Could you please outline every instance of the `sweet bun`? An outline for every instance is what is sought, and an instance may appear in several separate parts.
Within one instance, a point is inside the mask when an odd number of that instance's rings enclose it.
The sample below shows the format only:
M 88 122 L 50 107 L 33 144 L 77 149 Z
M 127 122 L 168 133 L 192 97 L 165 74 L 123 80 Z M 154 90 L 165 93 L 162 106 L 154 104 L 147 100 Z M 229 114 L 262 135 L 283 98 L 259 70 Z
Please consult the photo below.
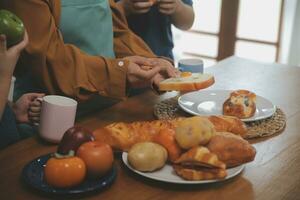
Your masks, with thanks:
M 168 156 L 167 151 L 165 148 L 158 144 L 150 142 L 141 142 L 143 143 L 138 143 L 132 146 L 128 153 L 128 161 L 131 166 L 135 169 L 140 171 L 147 172 L 153 171 L 158 169 L 164 166 L 166 162 Z
M 162 91 L 169 91 L 173 90 L 180 91 L 192 91 L 206 88 L 214 84 L 214 76 L 210 74 L 194 73 L 182 72 L 182 76 L 173 78 L 170 78 L 160 82 L 159 86 L 159 90 Z
M 236 91 L 231 92 L 229 97 L 223 104 L 223 113 L 224 115 L 235 116 L 242 119 L 244 118 L 248 118 L 252 117 L 255 113 L 256 109 L 256 94 L 247 90 L 236 90 Z
M 196 146 L 200 145 L 204 145 L 208 143 L 210 139 L 215 133 L 216 132 L 214 126 L 207 118 L 198 116 L 193 117 L 184 119 L 181 121 L 179 121 L 175 129 L 175 138 L 180 147 L 184 149 L 189 149 Z

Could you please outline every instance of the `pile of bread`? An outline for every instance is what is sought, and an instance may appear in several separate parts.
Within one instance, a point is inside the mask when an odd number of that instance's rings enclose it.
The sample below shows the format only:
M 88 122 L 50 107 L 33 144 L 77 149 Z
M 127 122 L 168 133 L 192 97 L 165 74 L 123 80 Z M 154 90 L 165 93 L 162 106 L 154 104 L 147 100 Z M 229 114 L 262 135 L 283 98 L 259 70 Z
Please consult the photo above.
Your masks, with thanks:
M 253 160 L 255 156 L 256 152 L 255 148 L 247 141 L 243 139 L 247 131 L 245 124 L 239 118 L 227 116 L 212 116 L 204 117 L 197 116 L 186 118 L 179 118 L 171 120 L 161 120 L 126 123 L 121 122 L 111 124 L 105 127 L 99 129 L 94 132 L 96 140 L 110 144 L 115 149 L 124 151 L 128 151 L 128 160 L 131 166 L 137 170 L 144 172 L 158 170 L 167 163 L 171 164 L 177 175 L 187 180 L 224 179 L 227 175 L 227 168 L 234 167 Z

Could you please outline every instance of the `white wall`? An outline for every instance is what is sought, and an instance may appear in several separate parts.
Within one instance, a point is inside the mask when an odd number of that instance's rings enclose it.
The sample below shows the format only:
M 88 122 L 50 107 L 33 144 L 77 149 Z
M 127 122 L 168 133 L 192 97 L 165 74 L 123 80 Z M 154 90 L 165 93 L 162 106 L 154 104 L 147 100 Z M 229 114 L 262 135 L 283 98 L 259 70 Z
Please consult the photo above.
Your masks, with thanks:
M 286 0 L 285 2 L 283 20 L 282 34 L 281 43 L 281 50 L 279 60 L 279 62 L 284 64 L 300 66 L 300 2 L 297 0 Z

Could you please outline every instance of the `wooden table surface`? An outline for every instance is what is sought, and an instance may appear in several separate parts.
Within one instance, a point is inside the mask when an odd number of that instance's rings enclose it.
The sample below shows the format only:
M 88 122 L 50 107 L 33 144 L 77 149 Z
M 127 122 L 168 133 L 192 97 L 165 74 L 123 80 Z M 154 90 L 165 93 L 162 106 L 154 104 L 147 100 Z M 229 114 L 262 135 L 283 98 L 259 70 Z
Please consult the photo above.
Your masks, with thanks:
M 287 124 L 285 129 L 282 133 L 272 137 L 258 140 L 252 140 L 257 151 L 255 161 L 249 163 L 240 175 L 230 180 L 215 184 L 199 185 L 176 185 L 153 181 L 143 178 L 132 173 L 123 166 L 118 155 L 116 155 L 115 164 L 118 170 L 117 178 L 112 186 L 102 191 L 81 196 L 72 196 L 72 198 L 119 200 L 168 199 L 202 200 L 223 199 L 245 200 L 258 199 L 265 200 L 288 199 L 300 199 L 300 68 L 285 66 L 277 64 L 267 64 L 235 57 L 231 57 L 206 70 L 215 76 L 216 84 L 208 89 L 248 89 L 270 100 L 285 112 L 287 119 Z M 22 168 L 30 161 L 41 155 L 55 151 L 56 146 L 44 142 L 36 136 L 22 141 L 0 151 L 0 199 L 6 200 L 17 199 L 26 199 L 30 200 L 39 199 L 56 198 L 60 196 L 51 196 L 35 191 L 23 183 L 20 177 Z M 133 97 L 110 108 L 81 119 L 78 124 L 88 127 L 92 130 L 116 121 L 124 121 L 129 122 L 139 120 L 153 120 L 153 104 L 177 94 L 175 93 L 167 93 L 161 96 L 157 96 L 150 91 L 141 95 Z M 68 197 L 60 197 L 64 199 Z

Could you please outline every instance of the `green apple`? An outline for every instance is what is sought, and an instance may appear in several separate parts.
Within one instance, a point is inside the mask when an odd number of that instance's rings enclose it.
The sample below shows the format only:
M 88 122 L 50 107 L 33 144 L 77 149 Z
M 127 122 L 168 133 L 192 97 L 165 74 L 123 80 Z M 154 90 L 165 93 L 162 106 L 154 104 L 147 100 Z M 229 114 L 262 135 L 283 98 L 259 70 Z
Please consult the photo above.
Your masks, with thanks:
M 24 25 L 22 21 L 14 14 L 9 11 L 5 10 L 0 10 L 0 35 L 2 34 L 6 35 L 7 43 L 7 47 L 10 47 L 18 43 L 23 40 L 25 30 L 24 29 Z

